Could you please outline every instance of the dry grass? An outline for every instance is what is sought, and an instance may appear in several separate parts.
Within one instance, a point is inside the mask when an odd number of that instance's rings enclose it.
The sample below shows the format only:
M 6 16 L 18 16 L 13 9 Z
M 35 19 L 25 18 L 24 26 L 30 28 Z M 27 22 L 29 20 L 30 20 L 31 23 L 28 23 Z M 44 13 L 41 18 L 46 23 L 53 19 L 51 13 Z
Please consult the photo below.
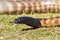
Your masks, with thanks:
M 33 30 L 21 31 L 23 28 L 29 28 L 31 27 L 24 24 L 14 24 L 13 21 L 14 19 L 19 17 L 22 16 L 28 16 L 36 18 L 44 18 L 42 17 L 49 18 L 59 16 L 60 16 L 60 14 L 56 14 L 48 13 L 46 14 L 33 14 L 25 15 L 27 14 L 17 15 L 0 15 L 0 40 L 60 40 L 60 27 L 56 27 L 44 28 L 40 28 Z

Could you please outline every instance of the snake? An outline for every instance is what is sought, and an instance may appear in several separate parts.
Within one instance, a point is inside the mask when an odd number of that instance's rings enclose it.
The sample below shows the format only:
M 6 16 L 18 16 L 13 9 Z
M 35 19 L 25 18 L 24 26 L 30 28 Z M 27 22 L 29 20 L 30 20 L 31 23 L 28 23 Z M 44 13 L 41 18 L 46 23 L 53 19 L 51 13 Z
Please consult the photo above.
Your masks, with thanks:
M 0 1 L 0 14 L 11 14 L 20 13 L 18 14 L 24 13 L 24 12 L 29 14 L 32 13 L 48 13 L 46 12 L 51 13 L 60 13 L 60 1 L 58 0 L 41 0 L 39 1 L 15 1 L 17 2 L 11 1 L 5 1 L 7 2 Z
M 36 18 L 24 16 L 22 17 L 21 17 L 14 19 L 13 23 L 18 24 L 25 24 L 34 28 L 46 27 L 59 26 L 60 26 L 60 17 L 58 16 L 59 17 L 47 18 Z

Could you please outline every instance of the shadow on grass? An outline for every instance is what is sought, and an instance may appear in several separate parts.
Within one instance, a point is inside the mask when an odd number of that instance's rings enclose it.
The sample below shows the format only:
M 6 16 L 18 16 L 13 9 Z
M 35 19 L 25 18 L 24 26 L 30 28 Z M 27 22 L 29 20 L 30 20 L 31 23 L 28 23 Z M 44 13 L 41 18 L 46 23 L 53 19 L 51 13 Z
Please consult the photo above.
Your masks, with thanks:
M 38 28 L 25 28 L 27 29 L 23 29 L 20 31 L 23 31 L 34 30 Z
M 25 28 L 27 29 L 24 28 L 20 31 L 23 31 L 34 30 L 39 28 Z M 58 26 L 54 26 L 55 27 L 60 27 L 60 25 L 56 25 Z M 51 27 L 44 27 L 45 28 L 49 28 Z M 40 28 L 44 28 L 42 27 L 40 27 Z M 51 28 L 52 26 L 53 27 L 52 25 Z

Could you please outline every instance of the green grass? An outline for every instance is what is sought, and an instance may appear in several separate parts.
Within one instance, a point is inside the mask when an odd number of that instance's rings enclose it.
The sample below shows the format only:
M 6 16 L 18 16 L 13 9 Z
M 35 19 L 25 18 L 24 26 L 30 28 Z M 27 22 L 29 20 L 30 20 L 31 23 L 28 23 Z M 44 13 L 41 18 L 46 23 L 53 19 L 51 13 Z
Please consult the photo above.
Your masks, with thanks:
M 17 15 L 0 15 L 0 40 L 60 40 L 60 27 L 56 27 L 44 28 L 40 28 L 33 30 L 21 31 L 23 28 L 29 28 L 31 27 L 24 24 L 14 24 L 13 21 L 14 19 L 22 16 L 27 16 L 35 18 L 44 18 L 42 17 L 46 18 L 50 18 L 58 16 L 60 16 L 60 14 L 56 14 L 48 13 L 46 14 L 33 14 L 25 15 L 27 14 Z

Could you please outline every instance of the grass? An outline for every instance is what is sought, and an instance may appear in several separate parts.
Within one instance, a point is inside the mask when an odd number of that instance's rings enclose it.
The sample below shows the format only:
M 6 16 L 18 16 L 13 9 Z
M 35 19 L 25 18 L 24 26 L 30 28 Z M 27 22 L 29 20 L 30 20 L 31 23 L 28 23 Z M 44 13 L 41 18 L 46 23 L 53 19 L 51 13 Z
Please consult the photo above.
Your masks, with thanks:
M 60 14 L 56 14 L 48 13 L 46 14 L 33 14 L 25 15 L 27 14 L 17 15 L 19 14 L 15 15 L 0 15 L 0 40 L 60 40 L 60 27 L 56 27 L 44 28 L 40 28 L 33 30 L 21 31 L 23 28 L 29 28 L 31 27 L 24 24 L 14 24 L 13 21 L 14 19 L 22 16 L 29 16 L 35 18 L 44 18 L 42 17 L 46 18 L 50 18 L 58 16 L 60 16 Z

